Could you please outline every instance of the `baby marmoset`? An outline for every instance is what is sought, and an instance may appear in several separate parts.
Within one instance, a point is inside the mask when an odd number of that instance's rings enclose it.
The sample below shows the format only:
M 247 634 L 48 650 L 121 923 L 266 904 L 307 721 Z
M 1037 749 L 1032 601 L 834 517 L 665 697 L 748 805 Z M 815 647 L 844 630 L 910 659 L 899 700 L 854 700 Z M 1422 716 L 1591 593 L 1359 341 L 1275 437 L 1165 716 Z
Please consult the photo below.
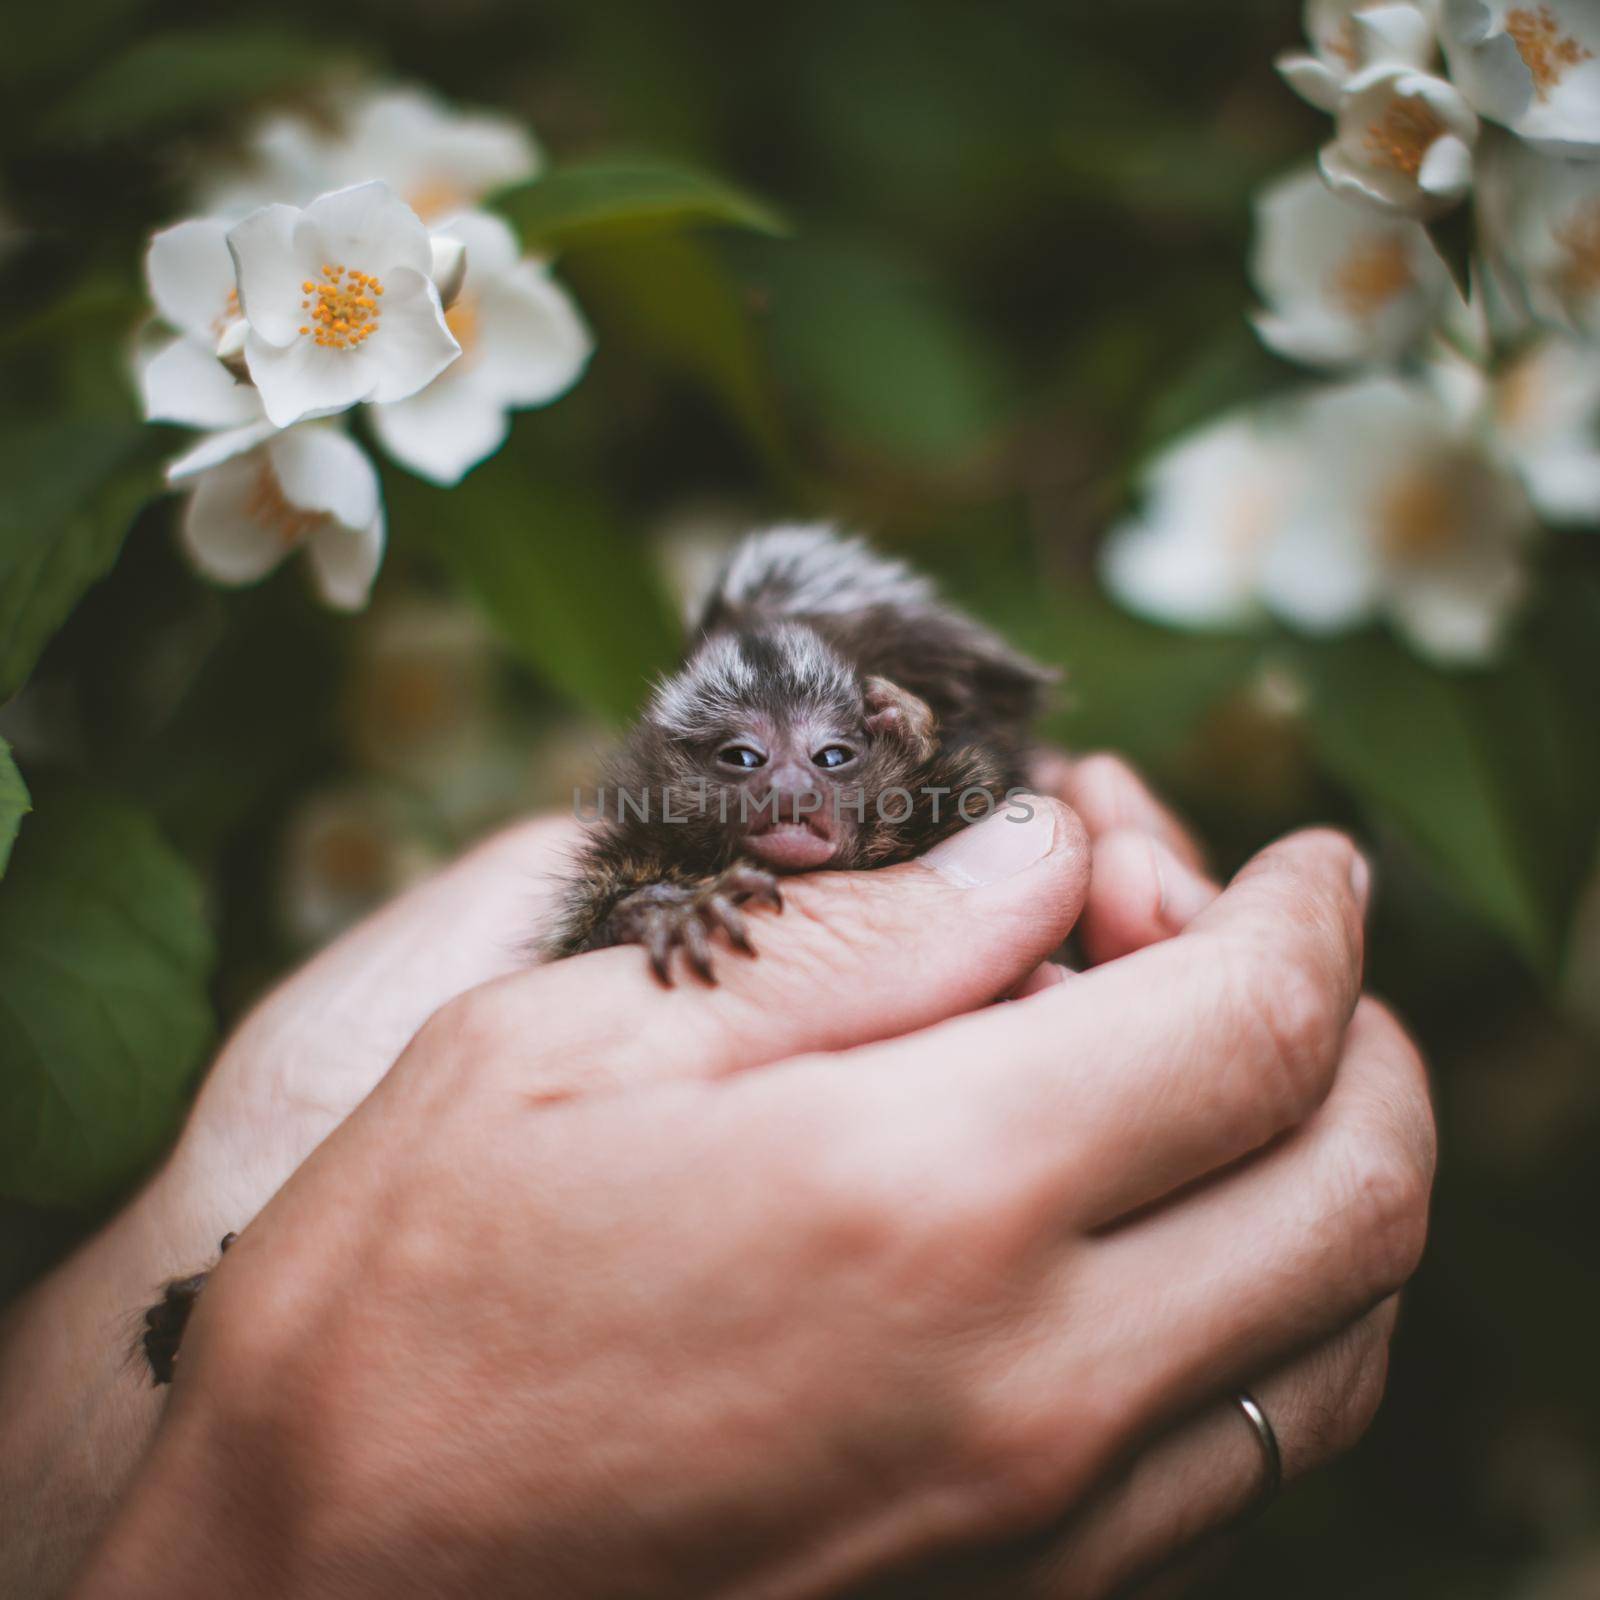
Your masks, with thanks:
M 736 549 L 700 613 L 683 667 L 660 684 L 597 791 L 596 820 L 545 953 L 555 958 L 624 943 L 642 943 L 660 979 L 670 984 L 674 949 L 705 979 L 713 982 L 712 941 L 718 931 L 742 951 L 752 949 L 742 904 L 764 900 L 781 909 L 778 874 L 872 867 L 903 861 L 1003 803 L 1024 784 L 1031 723 L 1051 674 L 938 597 L 928 579 L 824 528 L 787 527 L 752 535 Z

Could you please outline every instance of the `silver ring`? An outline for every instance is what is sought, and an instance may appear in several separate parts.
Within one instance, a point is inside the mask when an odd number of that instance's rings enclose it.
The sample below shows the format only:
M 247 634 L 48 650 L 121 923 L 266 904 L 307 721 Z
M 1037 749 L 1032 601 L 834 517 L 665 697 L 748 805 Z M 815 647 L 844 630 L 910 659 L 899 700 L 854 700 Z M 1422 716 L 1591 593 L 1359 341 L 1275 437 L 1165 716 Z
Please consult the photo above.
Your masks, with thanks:
M 1233 1395 L 1234 1401 L 1253 1429 L 1264 1459 L 1265 1477 L 1248 1514 L 1257 1515 L 1276 1498 L 1282 1484 L 1282 1457 L 1276 1434 L 1262 1407 L 1250 1392 L 1242 1390 Z

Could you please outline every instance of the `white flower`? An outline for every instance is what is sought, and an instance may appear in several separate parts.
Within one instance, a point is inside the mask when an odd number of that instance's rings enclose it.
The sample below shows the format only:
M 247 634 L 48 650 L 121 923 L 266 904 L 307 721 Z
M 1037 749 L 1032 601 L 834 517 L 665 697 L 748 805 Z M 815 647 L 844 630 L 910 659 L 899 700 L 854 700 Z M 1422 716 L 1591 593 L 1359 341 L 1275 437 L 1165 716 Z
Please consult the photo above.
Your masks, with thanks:
M 1440 31 L 1452 77 L 1476 110 L 1551 154 L 1600 158 L 1600 8 L 1591 0 L 1445 0 Z
M 1486 167 L 1481 209 L 1481 230 L 1500 290 L 1536 320 L 1575 333 L 1600 336 L 1600 162 L 1551 159 L 1509 141 Z
M 1342 90 L 1349 80 L 1367 67 L 1382 63 L 1426 69 L 1436 53 L 1430 5 L 1377 3 L 1372 0 L 1307 0 L 1303 19 L 1311 52 L 1290 52 L 1279 57 L 1275 65 L 1287 82 L 1309 103 L 1325 111 L 1336 111 Z
M 513 120 L 486 114 L 461 115 L 430 94 L 412 87 L 367 93 L 351 110 L 341 137 L 323 152 L 335 180 L 350 184 L 375 178 L 388 183 L 425 221 L 440 221 L 468 208 L 494 190 L 535 177 L 541 165 L 540 152 L 528 133 Z
M 1523 550 L 1534 526 L 1533 510 L 1516 475 L 1489 452 L 1468 419 L 1431 389 L 1386 377 L 1362 380 L 1320 391 L 1305 402 L 1294 427 L 1307 469 L 1300 494 L 1270 544 L 1261 567 L 1261 597 L 1276 614 L 1311 633 L 1334 632 L 1386 615 L 1420 653 L 1445 663 L 1488 659 L 1525 589 Z
M 1496 381 L 1492 394 L 1493 419 L 1504 447 L 1521 472 L 1538 511 L 1552 523 L 1600 526 L 1600 349 L 1553 338 L 1522 354 Z
M 264 577 L 294 550 L 305 547 L 319 592 L 330 605 L 351 611 L 364 605 L 381 562 L 385 538 L 385 522 L 377 474 L 365 453 L 336 427 L 307 425 L 283 432 L 263 421 L 208 437 L 167 469 L 168 482 L 193 489 L 182 523 L 183 544 L 203 574 L 223 584 L 246 584 Z
M 1273 183 L 1257 200 L 1252 275 L 1268 307 L 1253 319 L 1265 343 L 1289 358 L 1327 367 L 1390 362 L 1413 350 L 1455 295 L 1449 272 L 1421 224 L 1387 215 L 1331 192 L 1315 171 L 1307 171 Z
M 246 169 L 209 190 L 206 209 L 237 216 L 274 201 L 302 206 L 328 190 L 374 180 L 386 183 L 427 222 L 438 222 L 470 207 L 494 190 L 533 178 L 542 166 L 539 149 L 524 129 L 511 120 L 487 114 L 460 114 L 432 95 L 413 87 L 366 91 L 342 110 L 332 133 L 323 132 L 301 117 L 278 115 L 261 124 L 252 139 Z
M 375 784 L 354 784 L 314 794 L 298 808 L 285 832 L 278 879 L 281 910 L 289 932 L 307 946 L 319 945 L 438 866 L 436 853 L 426 841 L 417 812 L 391 790 Z
M 1102 576 L 1109 590 L 1128 608 L 1151 619 L 1194 628 L 1229 628 L 1260 618 L 1259 567 L 1269 540 L 1277 533 L 1297 492 L 1302 465 L 1281 434 L 1251 412 L 1236 413 L 1185 437 L 1158 458 L 1145 476 L 1144 512 L 1113 530 L 1102 551 Z
M 481 212 L 459 217 L 434 239 L 453 238 L 465 246 L 466 273 L 458 296 L 445 318 L 462 351 L 461 357 L 424 390 L 410 398 L 374 406 L 369 414 L 374 431 L 389 453 L 410 469 L 437 483 L 451 485 L 503 443 L 509 428 L 508 410 L 544 404 L 566 391 L 582 372 L 593 346 L 590 335 L 572 302 L 539 262 L 520 259 L 516 236 L 502 220 Z
M 237 269 L 240 309 L 249 327 L 244 358 L 269 418 L 279 427 L 342 410 L 357 402 L 402 400 L 426 386 L 460 354 L 432 279 L 433 253 L 422 221 L 384 184 L 373 181 L 324 195 L 302 210 L 282 204 L 264 207 L 230 229 L 226 237 Z
M 1337 113 L 1337 136 L 1321 152 L 1320 167 L 1333 189 L 1388 210 L 1423 219 L 1438 215 L 1460 201 L 1471 187 L 1473 147 L 1480 131 L 1477 116 L 1447 81 L 1401 67 L 1378 65 L 1363 71 L 1347 84 Z
M 214 354 L 219 338 L 239 314 L 233 262 L 226 244 L 226 224 L 214 219 L 193 219 L 178 224 L 153 236 L 146 258 L 146 277 L 151 296 L 162 318 L 180 333 L 141 361 L 139 377 L 147 419 L 205 428 L 234 427 L 255 419 L 261 415 L 258 397 L 224 367 Z

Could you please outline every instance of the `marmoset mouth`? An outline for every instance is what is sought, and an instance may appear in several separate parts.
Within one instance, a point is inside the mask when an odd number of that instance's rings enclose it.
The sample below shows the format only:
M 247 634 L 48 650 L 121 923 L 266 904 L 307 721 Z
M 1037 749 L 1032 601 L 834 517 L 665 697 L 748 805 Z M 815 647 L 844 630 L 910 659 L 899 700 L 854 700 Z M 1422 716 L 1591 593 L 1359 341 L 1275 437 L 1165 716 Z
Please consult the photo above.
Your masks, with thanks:
M 838 847 L 827 818 L 817 814 L 800 821 L 767 822 L 759 824 L 746 835 L 746 848 L 767 864 L 780 870 L 794 872 L 805 871 L 825 864 L 836 852 Z

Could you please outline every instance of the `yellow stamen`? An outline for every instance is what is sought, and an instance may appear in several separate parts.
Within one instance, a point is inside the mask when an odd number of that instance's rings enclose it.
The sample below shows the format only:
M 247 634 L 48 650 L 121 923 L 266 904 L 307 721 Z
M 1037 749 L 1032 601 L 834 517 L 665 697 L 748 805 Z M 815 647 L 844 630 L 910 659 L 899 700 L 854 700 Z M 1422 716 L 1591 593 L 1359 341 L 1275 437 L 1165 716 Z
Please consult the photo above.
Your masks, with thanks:
M 306 510 L 289 502 L 269 462 L 262 460 L 246 501 L 246 514 L 252 521 L 276 534 L 286 549 L 295 547 L 327 519 L 325 513 Z
M 346 350 L 356 348 L 378 328 L 380 314 L 372 296 L 382 292 L 375 277 L 357 269 L 346 270 L 343 265 L 324 264 L 321 270 L 326 281 L 319 283 L 308 280 L 302 286 L 310 298 L 302 301 L 302 308 L 309 312 L 310 321 L 299 330 L 303 334 L 310 333 L 319 347 Z
M 469 202 L 471 197 L 461 192 L 459 188 L 444 182 L 424 182 L 405 195 L 407 202 L 420 218 L 426 222 L 441 218 L 451 212 L 457 211 Z
M 1572 37 L 1562 34 L 1558 20 L 1546 4 L 1536 9 L 1522 7 L 1507 13 L 1505 27 L 1533 79 L 1537 98 L 1544 102 L 1569 69 L 1593 58 L 1593 53 Z
M 1600 290 L 1600 200 L 1592 200 L 1586 204 L 1563 226 L 1555 230 L 1555 240 L 1565 253 L 1559 277 L 1569 291 L 1576 294 L 1590 294 Z
M 1424 564 L 1442 555 L 1460 540 L 1469 512 L 1459 488 L 1464 480 L 1447 463 L 1436 461 L 1411 467 L 1384 487 L 1377 510 L 1377 538 L 1388 558 L 1403 565 Z
M 1352 73 L 1362 65 L 1362 56 L 1353 17 L 1345 17 L 1338 26 L 1329 30 L 1323 37 L 1324 52 L 1342 62 Z
M 445 314 L 447 326 L 464 352 L 468 351 L 476 341 L 478 326 L 478 318 L 475 303 L 465 297 L 459 298 Z
M 1419 98 L 1397 98 L 1389 103 L 1381 120 L 1370 125 L 1365 132 L 1364 145 L 1370 156 L 1377 164 L 1391 168 L 1415 179 L 1429 149 L 1445 130 L 1443 122 L 1427 102 Z
M 1332 272 L 1330 286 L 1333 297 L 1353 316 L 1369 317 L 1379 312 L 1400 294 L 1413 286 L 1415 278 L 1409 254 L 1402 239 L 1392 237 L 1362 241 Z

